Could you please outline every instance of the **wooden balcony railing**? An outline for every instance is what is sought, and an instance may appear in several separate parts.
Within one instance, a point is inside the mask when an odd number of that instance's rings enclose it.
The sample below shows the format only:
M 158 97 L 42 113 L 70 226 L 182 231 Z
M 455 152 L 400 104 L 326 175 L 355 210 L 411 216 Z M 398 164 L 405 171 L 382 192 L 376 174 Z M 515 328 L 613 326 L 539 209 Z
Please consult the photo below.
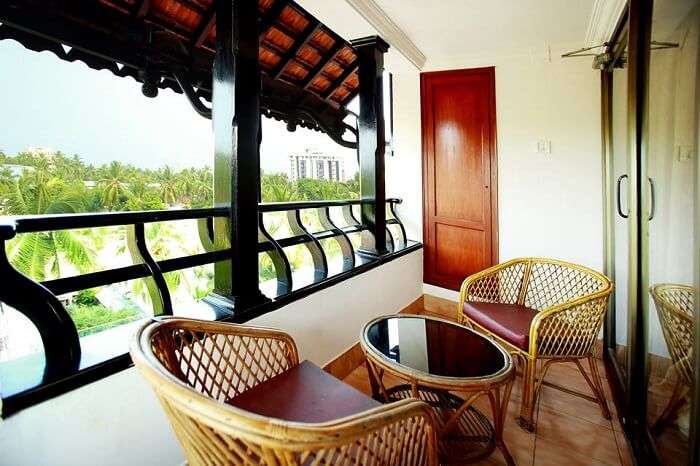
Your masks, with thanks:
M 4 277 L 0 290 L 0 302 L 17 310 L 29 319 L 38 331 L 44 348 L 43 371 L 40 382 L 29 376 L 27 383 L 12 383 L 10 391 L 2 390 L 4 415 L 115 372 L 130 365 L 125 341 L 123 353 L 106 359 L 86 353 L 81 346 L 81 339 L 69 314 L 57 296 L 79 291 L 144 278 L 154 285 L 150 294 L 154 317 L 177 314 L 163 274 L 229 260 L 231 247 L 214 248 L 214 219 L 230 217 L 229 208 L 209 208 L 204 209 L 10 217 L 0 218 L 0 276 Z M 401 200 L 388 198 L 387 206 L 391 216 L 387 220 L 386 237 L 389 253 L 378 257 L 365 256 L 358 252 L 350 237 L 354 234 L 369 234 L 368 226 L 361 224 L 355 212 L 363 204 L 360 200 L 269 203 L 259 204 L 258 253 L 270 256 L 276 278 L 261 286 L 270 301 L 247 309 L 213 307 L 211 315 L 201 317 L 238 322 L 244 322 L 418 248 L 421 244 L 407 240 L 405 228 L 396 214 L 396 206 Z M 18 235 L 63 230 L 91 229 L 101 227 L 123 227 L 127 229 L 127 241 L 134 263 L 130 265 L 37 282 L 17 271 L 7 256 L 5 243 Z M 181 257 L 156 260 L 146 241 L 145 225 L 150 223 L 182 221 L 196 220 L 204 252 Z M 300 245 L 308 250 L 314 270 L 304 274 L 313 278 L 303 280 L 292 269 L 288 255 L 288 249 Z M 265 227 L 267 214 L 286 219 L 286 230 L 290 235 L 271 234 Z M 330 258 L 326 239 L 335 241 L 340 251 L 339 257 Z M 343 226 L 334 221 L 331 208 L 341 215 Z M 18 374 L 4 372 L 0 362 L 0 375 L 12 377 Z M 314 218 L 315 228 L 311 228 L 304 219 Z M 331 271 L 331 258 L 340 266 Z

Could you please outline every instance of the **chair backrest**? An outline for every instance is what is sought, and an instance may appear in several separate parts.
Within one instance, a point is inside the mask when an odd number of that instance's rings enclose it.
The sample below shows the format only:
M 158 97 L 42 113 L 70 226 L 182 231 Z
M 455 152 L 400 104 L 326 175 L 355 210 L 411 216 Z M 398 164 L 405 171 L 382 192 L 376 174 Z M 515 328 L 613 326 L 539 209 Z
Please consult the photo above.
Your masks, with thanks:
M 693 321 L 695 289 L 690 286 L 675 284 L 657 284 L 650 287 L 650 293 L 654 301 L 664 337 L 670 353 L 673 364 L 684 383 L 691 384 L 693 377 L 693 361 L 692 352 L 694 337 L 694 328 Z
M 224 402 L 269 379 L 299 364 L 297 349 L 292 337 L 277 330 L 188 319 L 172 318 L 163 320 L 146 327 L 148 331 L 147 338 L 153 355 L 168 373 L 205 396 Z
M 600 292 L 612 291 L 612 284 L 606 276 L 589 268 L 576 264 L 553 259 L 539 258 L 527 258 L 522 260 L 527 262 L 526 276 L 521 293 L 522 304 L 533 309 L 540 310 L 590 296 Z
M 436 465 L 436 435 L 429 406 L 417 400 L 405 400 L 334 421 L 318 424 L 297 423 L 260 416 L 225 403 L 233 397 L 298 364 L 297 349 L 291 336 L 277 330 L 180 318 L 165 318 L 144 324 L 136 333 L 131 343 L 131 355 L 135 364 L 152 386 L 166 413 L 190 465 L 287 465 L 312 464 Z

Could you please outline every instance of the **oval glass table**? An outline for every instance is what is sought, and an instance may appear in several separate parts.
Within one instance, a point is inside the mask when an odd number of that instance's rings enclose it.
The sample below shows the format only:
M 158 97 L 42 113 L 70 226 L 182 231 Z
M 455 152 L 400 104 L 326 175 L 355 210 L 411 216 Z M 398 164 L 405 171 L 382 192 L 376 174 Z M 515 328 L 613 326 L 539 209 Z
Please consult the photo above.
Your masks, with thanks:
M 418 315 L 404 315 L 381 316 L 365 324 L 359 340 L 366 355 L 370 382 L 374 398 L 384 402 L 396 401 L 403 398 L 419 398 L 431 405 L 438 423 L 440 464 L 462 464 L 479 460 L 489 455 L 498 447 L 509 465 L 513 465 L 514 461 L 503 440 L 503 427 L 515 372 L 511 356 L 496 342 L 466 327 L 446 320 Z M 493 422 L 473 405 L 482 396 L 487 397 L 491 408 Z M 383 379 L 387 373 L 407 383 L 388 388 L 384 385 Z

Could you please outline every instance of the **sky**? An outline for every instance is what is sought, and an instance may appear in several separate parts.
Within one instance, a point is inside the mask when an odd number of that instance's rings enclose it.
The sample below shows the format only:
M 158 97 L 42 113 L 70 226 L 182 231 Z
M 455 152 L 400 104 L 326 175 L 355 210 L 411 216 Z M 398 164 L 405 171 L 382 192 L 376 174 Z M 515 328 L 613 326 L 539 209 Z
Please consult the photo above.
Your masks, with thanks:
M 1 40 L 0 46 L 0 150 L 10 155 L 35 146 L 59 151 L 69 155 L 78 154 L 87 163 L 102 164 L 117 160 L 143 168 L 157 168 L 166 165 L 178 169 L 213 165 L 213 140 L 210 121 L 196 114 L 184 95 L 161 89 L 156 99 L 149 99 L 141 94 L 141 84 L 130 78 L 120 78 L 105 70 L 96 72 L 80 62 L 69 63 L 48 52 L 39 53 L 25 49 L 13 40 Z M 298 128 L 295 132 L 288 132 L 284 123 L 263 118 L 263 139 L 261 149 L 261 168 L 266 173 L 281 172 L 286 174 L 289 165 L 288 156 L 309 148 L 344 157 L 346 176 L 351 176 L 358 170 L 355 150 L 342 148 L 323 133 Z

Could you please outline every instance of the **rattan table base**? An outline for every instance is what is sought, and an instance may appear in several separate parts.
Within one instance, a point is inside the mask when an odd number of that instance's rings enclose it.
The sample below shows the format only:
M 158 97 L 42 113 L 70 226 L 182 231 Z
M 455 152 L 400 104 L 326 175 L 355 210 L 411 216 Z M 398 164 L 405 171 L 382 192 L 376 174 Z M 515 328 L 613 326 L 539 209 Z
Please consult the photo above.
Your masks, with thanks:
M 463 412 L 452 432 L 441 437 L 438 447 L 441 464 L 461 465 L 477 461 L 491 454 L 496 446 L 494 429 L 489 419 L 480 411 L 472 406 Z M 419 398 L 427 403 L 432 407 L 441 430 L 449 419 L 465 401 L 461 398 L 447 391 L 420 387 L 419 392 Z M 411 385 L 407 384 L 395 386 L 387 390 L 388 400 L 392 402 L 413 397 Z

